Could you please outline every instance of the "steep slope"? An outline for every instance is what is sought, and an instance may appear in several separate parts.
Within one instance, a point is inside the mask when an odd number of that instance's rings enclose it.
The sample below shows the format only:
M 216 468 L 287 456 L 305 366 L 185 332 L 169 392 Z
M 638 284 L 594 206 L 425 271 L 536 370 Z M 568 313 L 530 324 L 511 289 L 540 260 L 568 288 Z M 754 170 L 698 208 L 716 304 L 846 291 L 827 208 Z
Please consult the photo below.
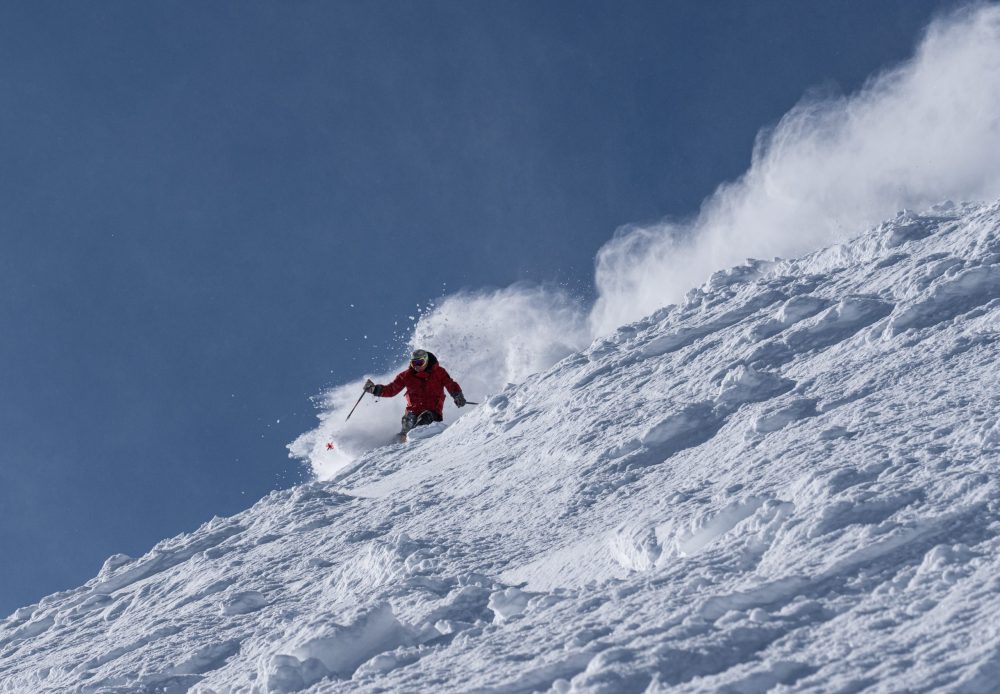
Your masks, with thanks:
M 783 685 L 798 691 L 881 689 L 991 691 L 1000 670 L 1000 489 L 995 475 L 1000 447 L 1000 203 L 989 206 L 941 206 L 925 214 L 906 213 L 851 242 L 793 261 L 753 262 L 715 275 L 687 297 L 515 386 L 511 386 L 436 435 L 370 452 L 336 480 L 273 493 L 245 512 L 159 544 L 143 558 L 112 557 L 92 582 L 18 611 L 0 624 L 0 691 L 415 691 L 762 691 Z

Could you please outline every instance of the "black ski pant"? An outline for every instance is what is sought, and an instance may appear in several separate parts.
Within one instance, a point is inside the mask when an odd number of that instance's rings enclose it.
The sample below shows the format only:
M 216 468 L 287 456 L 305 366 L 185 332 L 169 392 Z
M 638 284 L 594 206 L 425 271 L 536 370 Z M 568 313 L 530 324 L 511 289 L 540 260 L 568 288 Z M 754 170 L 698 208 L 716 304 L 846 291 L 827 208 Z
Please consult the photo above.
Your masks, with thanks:
M 426 410 L 422 412 L 406 412 L 401 420 L 402 428 L 400 433 L 405 435 L 407 432 L 416 427 L 426 425 L 436 421 L 442 421 L 443 417 L 442 413 Z

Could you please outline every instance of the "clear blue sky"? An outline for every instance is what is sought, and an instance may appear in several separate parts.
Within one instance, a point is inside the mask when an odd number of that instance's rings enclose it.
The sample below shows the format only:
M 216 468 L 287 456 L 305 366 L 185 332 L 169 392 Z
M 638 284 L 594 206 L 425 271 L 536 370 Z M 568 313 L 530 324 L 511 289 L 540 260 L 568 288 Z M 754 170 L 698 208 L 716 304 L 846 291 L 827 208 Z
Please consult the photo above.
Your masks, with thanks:
M 300 481 L 302 466 L 286 457 L 285 444 L 314 425 L 311 394 L 399 361 L 401 348 L 393 327 L 420 303 L 462 287 L 504 286 L 519 280 L 558 281 L 589 297 L 594 254 L 620 224 L 691 213 L 718 184 L 745 171 L 757 130 L 775 122 L 812 87 L 852 91 L 877 69 L 908 56 L 931 15 L 956 3 L 936 0 L 608 2 L 123 2 L 18 2 L 0 6 L 0 614 L 89 579 L 110 553 L 142 554 L 159 540 L 243 509 L 270 490 Z

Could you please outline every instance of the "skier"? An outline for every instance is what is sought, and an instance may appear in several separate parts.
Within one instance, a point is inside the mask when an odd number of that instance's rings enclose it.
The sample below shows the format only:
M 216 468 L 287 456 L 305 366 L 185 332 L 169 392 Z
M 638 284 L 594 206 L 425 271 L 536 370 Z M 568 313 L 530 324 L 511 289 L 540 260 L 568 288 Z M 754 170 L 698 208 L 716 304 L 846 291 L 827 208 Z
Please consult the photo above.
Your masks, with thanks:
M 450 393 L 457 407 L 462 407 L 467 403 L 459 385 L 438 362 L 434 354 L 422 349 L 418 349 L 412 353 L 408 368 L 397 375 L 393 381 L 386 385 L 376 384 L 369 379 L 364 386 L 364 390 L 378 397 L 393 397 L 405 388 L 407 405 L 402 421 L 402 429 L 399 435 L 400 441 L 405 441 L 407 433 L 415 427 L 442 420 L 445 397 L 445 388 Z

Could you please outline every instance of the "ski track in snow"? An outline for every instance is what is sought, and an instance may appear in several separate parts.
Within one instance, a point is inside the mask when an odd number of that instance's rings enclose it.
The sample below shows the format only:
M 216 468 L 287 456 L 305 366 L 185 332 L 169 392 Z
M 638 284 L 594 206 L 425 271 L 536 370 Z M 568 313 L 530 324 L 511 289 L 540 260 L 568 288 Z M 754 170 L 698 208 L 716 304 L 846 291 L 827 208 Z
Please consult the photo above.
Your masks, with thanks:
M 728 691 L 994 691 L 1000 668 L 1000 492 L 995 471 L 1000 455 L 1000 206 L 945 205 L 921 215 L 907 212 L 852 241 L 793 261 L 754 262 L 716 274 L 684 299 L 495 395 L 446 429 L 370 452 L 336 479 L 274 492 L 243 513 L 162 542 L 138 560 L 116 554 L 89 584 L 41 600 L 0 621 L 0 692 L 265 692 L 424 691 L 551 692 Z

